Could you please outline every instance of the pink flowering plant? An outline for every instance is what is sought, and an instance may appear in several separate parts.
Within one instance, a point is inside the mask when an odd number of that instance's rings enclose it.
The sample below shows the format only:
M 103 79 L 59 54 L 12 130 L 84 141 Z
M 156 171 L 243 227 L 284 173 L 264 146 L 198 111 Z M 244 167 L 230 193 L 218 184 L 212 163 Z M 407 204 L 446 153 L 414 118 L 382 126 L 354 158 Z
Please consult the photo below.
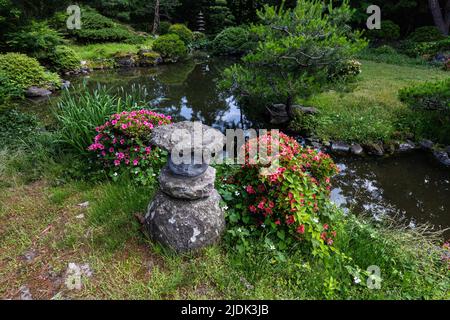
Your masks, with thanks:
M 166 161 L 165 157 L 166 153 L 150 144 L 150 134 L 154 127 L 171 123 L 171 117 L 148 110 L 143 109 L 134 111 L 126 111 L 112 115 L 106 123 L 96 129 L 97 133 L 92 144 L 88 150 L 96 154 L 97 158 L 110 177 L 114 180 L 125 174 L 130 175 L 133 180 L 143 185 L 147 185 L 156 179 L 157 174 L 162 166 Z
M 308 148 L 304 148 L 294 139 L 281 133 L 276 141 L 270 134 L 258 137 L 256 141 L 251 141 L 246 144 L 246 162 L 236 174 L 226 180 L 231 185 L 240 185 L 240 191 L 235 191 L 238 210 L 232 210 L 229 220 L 233 223 L 250 226 L 252 230 L 258 233 L 267 232 L 275 236 L 275 241 L 279 250 L 287 249 L 295 243 L 305 243 L 314 255 L 328 256 L 331 251 L 335 251 L 333 244 L 338 236 L 333 214 L 334 210 L 328 210 L 331 186 L 330 181 L 331 177 L 339 172 L 329 155 Z M 254 143 L 268 143 L 268 156 L 279 161 L 279 165 L 277 171 L 262 174 L 264 168 L 268 166 L 255 159 L 249 158 L 249 150 L 258 144 Z M 276 144 L 279 148 L 279 154 L 271 155 L 271 148 Z M 231 197 L 225 193 L 224 197 L 225 201 Z

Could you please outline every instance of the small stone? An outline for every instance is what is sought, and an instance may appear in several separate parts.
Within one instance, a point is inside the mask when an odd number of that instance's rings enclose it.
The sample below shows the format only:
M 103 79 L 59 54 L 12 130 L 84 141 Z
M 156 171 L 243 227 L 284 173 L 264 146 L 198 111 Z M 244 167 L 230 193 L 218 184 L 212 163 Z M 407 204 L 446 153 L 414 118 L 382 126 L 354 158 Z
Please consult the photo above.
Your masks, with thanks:
M 358 155 L 358 156 L 363 154 L 364 152 L 364 151 L 361 145 L 359 144 L 353 144 L 350 149 L 350 150 L 353 155 Z
M 412 142 L 410 141 L 408 141 L 404 143 L 400 143 L 398 151 L 401 152 L 408 152 L 412 151 L 416 149 L 416 145 Z
M 35 258 L 37 256 L 36 252 L 32 249 L 28 251 L 23 255 L 23 257 L 27 263 L 31 263 Z
M 297 112 L 308 115 L 314 115 L 319 113 L 319 110 L 313 107 L 306 107 L 298 105 L 293 105 L 292 108 L 294 112 Z
M 445 151 L 436 151 L 433 153 L 435 157 L 439 162 L 445 166 L 450 167 L 450 158 L 449 154 Z
M 209 198 L 191 201 L 175 199 L 168 196 L 162 192 L 158 192 L 150 205 L 147 213 L 145 217 L 145 226 L 152 239 L 157 241 L 166 246 L 171 248 L 177 252 L 185 252 L 202 248 L 217 242 L 220 238 L 225 228 L 224 212 L 220 206 L 221 197 L 215 189 Z
M 342 154 L 347 153 L 350 151 L 350 147 L 348 144 L 341 142 L 332 142 L 331 147 L 331 152 L 336 153 Z
M 364 146 L 364 147 L 369 155 L 383 156 L 384 154 L 384 149 L 380 144 L 374 143 L 370 143 L 365 145 Z
M 84 214 L 79 214 L 81 215 L 77 215 L 76 218 L 77 219 L 84 219 L 85 215 L 84 217 Z
M 428 140 L 423 140 L 419 142 L 420 147 L 424 150 L 432 151 L 431 150 L 433 149 L 434 145 L 434 143 L 432 141 Z
M 269 107 L 268 105 L 267 110 L 270 116 L 271 121 L 270 119 L 271 124 L 278 125 L 284 124 L 288 122 L 289 122 L 290 118 L 287 109 L 286 105 L 282 104 L 275 104 L 270 106 Z
M 162 169 L 159 179 L 161 191 L 170 196 L 177 199 L 195 200 L 209 197 L 214 189 L 214 184 L 216 175 L 216 171 L 213 167 L 208 167 L 207 171 L 199 176 L 190 178 L 172 174 L 168 167 Z
M 89 207 L 89 203 L 90 205 L 89 201 L 86 201 L 86 202 L 78 204 L 78 207 L 85 208 Z
M 67 80 L 62 80 L 61 89 L 63 90 L 67 89 L 71 86 L 71 82 Z
M 51 95 L 52 93 L 51 91 L 46 89 L 33 86 L 29 88 L 28 88 L 25 93 L 26 97 L 31 98 L 46 97 Z
M 28 287 L 24 285 L 25 286 L 21 286 L 19 290 L 20 294 L 20 299 L 23 300 L 33 300 L 32 295 L 29 288 Z

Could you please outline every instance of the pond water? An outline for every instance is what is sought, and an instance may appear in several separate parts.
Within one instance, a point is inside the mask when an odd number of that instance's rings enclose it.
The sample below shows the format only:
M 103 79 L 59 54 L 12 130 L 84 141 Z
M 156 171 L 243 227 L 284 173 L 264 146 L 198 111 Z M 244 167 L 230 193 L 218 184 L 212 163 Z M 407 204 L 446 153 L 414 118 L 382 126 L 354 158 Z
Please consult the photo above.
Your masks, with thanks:
M 355 212 L 361 212 L 380 218 L 384 215 L 396 216 L 412 227 L 418 223 L 429 223 L 438 228 L 450 228 L 450 171 L 436 164 L 430 156 L 420 153 L 415 153 L 386 159 L 369 159 L 339 158 L 335 159 L 341 169 L 341 174 L 334 179 L 336 188 L 332 191 L 332 199 L 336 203 Z M 89 87 L 93 88 L 100 84 L 113 88 L 123 88 L 123 92 L 129 92 L 133 87 L 141 86 L 146 88 L 151 107 L 171 116 L 176 120 L 198 120 L 223 131 L 229 128 L 240 128 L 244 129 L 268 127 L 263 114 L 258 108 L 241 106 L 233 97 L 217 89 L 217 80 L 222 69 L 233 62 L 225 60 L 207 60 L 147 69 L 138 69 L 98 71 L 84 77 L 70 79 L 74 85 L 86 80 Z M 34 102 L 32 108 L 38 111 L 46 110 L 45 105 L 55 103 L 59 97 L 55 97 L 48 101 Z M 450 232 L 446 232 L 445 236 L 450 239 Z

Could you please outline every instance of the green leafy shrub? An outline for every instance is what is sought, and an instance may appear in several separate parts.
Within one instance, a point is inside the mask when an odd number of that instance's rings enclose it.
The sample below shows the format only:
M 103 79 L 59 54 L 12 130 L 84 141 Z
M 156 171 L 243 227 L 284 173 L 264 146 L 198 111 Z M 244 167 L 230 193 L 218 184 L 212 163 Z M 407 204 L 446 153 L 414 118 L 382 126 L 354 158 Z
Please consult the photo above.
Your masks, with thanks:
M 433 26 L 423 26 L 425 27 L 420 27 L 415 30 L 414 32 L 409 35 L 407 39 L 410 41 L 415 42 L 431 42 L 443 40 L 446 38 L 438 29 L 437 27 Z
M 393 55 L 397 54 L 397 50 L 392 47 L 388 45 L 383 45 L 379 47 L 378 47 L 372 50 L 377 54 L 389 54 Z
M 337 64 L 336 67 L 331 69 L 331 78 L 338 80 L 339 79 L 349 79 L 354 78 L 359 75 L 362 71 L 362 64 L 358 61 L 354 59 L 350 59 Z
M 251 36 L 249 31 L 245 28 L 241 27 L 229 27 L 220 32 L 215 38 L 212 43 L 213 52 L 218 55 L 242 55 L 250 51 L 254 47 L 256 47 L 256 43 L 250 41 Z
M 168 33 L 172 25 L 170 22 L 166 21 L 161 21 L 158 29 L 159 35 L 164 35 Z
M 450 78 L 442 81 L 425 83 L 405 88 L 399 91 L 399 98 L 411 108 L 411 112 L 404 115 L 398 119 L 400 123 L 407 126 L 413 132 L 417 139 L 424 138 L 431 139 L 440 143 L 446 144 L 450 143 Z
M 180 39 L 178 35 L 174 34 L 169 34 L 158 37 L 153 44 L 153 50 L 161 54 L 162 57 L 165 62 L 176 62 L 181 59 L 185 58 L 188 52 L 186 46 L 182 40 Z
M 75 38 L 78 42 L 85 43 L 123 42 L 131 41 L 129 42 L 143 41 L 142 37 L 140 37 L 133 31 L 129 28 L 109 18 L 102 15 L 93 9 L 88 7 L 83 7 L 81 11 L 82 28 L 79 30 L 73 30 L 69 31 L 69 35 Z
M 34 57 L 40 60 L 47 58 L 48 54 L 53 51 L 55 47 L 63 43 L 63 39 L 58 32 L 49 27 L 48 23 L 44 21 L 37 22 L 33 20 L 30 24 L 15 32 L 7 34 L 7 44 L 15 51 L 25 53 Z
M 431 110 L 435 110 L 447 112 L 450 112 L 450 78 L 445 80 L 436 82 L 430 82 L 413 86 L 400 90 L 399 95 L 400 100 L 407 104 L 414 109 Z
M 36 116 L 29 114 L 24 113 L 19 111 L 15 109 L 8 109 L 6 110 L 0 111 L 0 123 L 4 124 L 0 128 L 0 141 L 2 141 L 2 147 L 14 148 L 18 147 L 22 145 L 24 141 L 28 141 L 31 136 L 35 134 L 39 126 Z
M 238 185 L 234 206 L 240 209 L 230 213 L 229 219 L 232 225 L 238 224 L 246 228 L 250 234 L 273 234 L 272 240 L 280 251 L 293 247 L 299 241 L 303 244 L 305 251 L 323 257 L 327 256 L 333 251 L 333 244 L 337 236 L 335 227 L 335 217 L 329 214 L 327 209 L 331 187 L 330 178 L 338 171 L 336 166 L 328 155 L 307 148 L 303 148 L 293 139 L 282 133 L 277 137 L 272 134 L 267 134 L 251 140 L 245 146 L 246 154 L 245 165 L 235 174 L 230 182 Z M 268 151 L 267 156 L 257 158 L 252 156 L 253 151 L 258 147 Z M 267 168 L 276 163 L 278 168 L 272 170 Z M 279 147 L 279 154 L 273 154 L 275 147 Z M 229 194 L 222 194 L 225 200 L 230 198 Z
M 65 72 L 66 71 L 71 71 L 80 69 L 80 63 L 81 59 L 78 55 L 72 48 L 65 46 L 57 46 L 52 53 L 49 54 L 49 58 L 53 66 L 56 70 Z
M 6 84 L 6 88 L 11 88 L 9 90 L 11 95 L 17 96 L 20 91 L 20 96 L 28 87 L 35 86 L 46 88 L 57 88 L 60 86 L 61 80 L 57 74 L 47 72 L 39 63 L 35 58 L 32 58 L 20 53 L 8 53 L 6 54 L 0 54 L 0 78 L 2 82 Z
M 178 36 L 185 44 L 186 45 L 190 45 L 193 40 L 193 33 L 186 25 L 182 24 L 175 24 L 170 26 L 168 33 L 178 35 Z
M 159 171 L 166 162 L 163 151 L 156 147 L 150 144 L 150 139 L 151 133 L 154 127 L 171 123 L 171 117 L 148 110 L 142 109 L 129 112 L 125 111 L 119 114 L 112 115 L 106 123 L 96 128 L 97 134 L 94 139 L 93 144 L 89 146 L 89 151 L 94 152 L 110 178 L 116 181 L 125 174 L 138 183 L 144 185 L 152 184 L 158 175 Z
M 381 41 L 391 41 L 396 40 L 400 38 L 400 28 L 398 25 L 393 22 L 389 20 L 382 20 L 381 25 L 381 29 L 376 29 L 370 30 L 366 33 L 370 39 Z

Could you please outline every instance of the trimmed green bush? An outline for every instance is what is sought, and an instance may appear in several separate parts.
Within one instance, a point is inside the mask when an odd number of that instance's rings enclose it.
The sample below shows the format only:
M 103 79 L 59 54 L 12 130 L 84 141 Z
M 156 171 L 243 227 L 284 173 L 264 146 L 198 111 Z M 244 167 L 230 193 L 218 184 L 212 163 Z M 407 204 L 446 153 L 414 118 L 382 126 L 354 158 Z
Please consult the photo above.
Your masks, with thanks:
M 161 55 L 165 62 L 176 62 L 181 59 L 185 58 L 187 54 L 187 48 L 184 42 L 180 39 L 178 35 L 174 34 L 168 34 L 159 37 L 153 44 L 153 50 L 157 52 Z
M 38 59 L 46 59 L 49 53 L 57 46 L 63 44 L 63 39 L 59 33 L 51 28 L 49 26 L 47 22 L 42 22 L 32 21 L 32 23 L 25 27 L 17 31 L 7 35 L 7 43 L 12 50 L 19 52 L 26 53 Z
M 408 40 L 415 42 L 428 42 L 444 40 L 446 37 L 434 26 L 423 26 L 425 27 L 420 27 L 418 28 L 412 33 L 408 36 Z
M 109 18 L 102 15 L 93 9 L 88 7 L 83 7 L 81 12 L 82 26 L 81 30 L 73 30 L 68 33 L 72 36 L 79 42 L 84 43 L 94 43 L 117 42 L 126 42 L 135 43 L 144 40 L 142 36 L 139 36 L 129 28 Z
M 47 72 L 39 63 L 35 58 L 32 58 L 20 53 L 9 53 L 5 54 L 0 54 L 0 76 L 1 82 L 7 84 L 8 92 L 2 94 L 6 96 L 9 95 L 14 97 L 22 95 L 25 89 L 29 88 L 31 86 L 37 86 L 45 88 L 59 87 L 61 80 L 57 74 Z
M 170 22 L 166 21 L 161 21 L 159 27 L 158 31 L 160 35 L 164 35 L 168 33 L 169 33 L 169 29 L 171 28 L 172 24 Z
M 367 34 L 370 39 L 381 41 L 391 41 L 399 39 L 400 35 L 400 27 L 396 24 L 393 22 L 389 20 L 383 20 L 381 23 L 381 29 L 377 29 L 371 30 L 368 31 Z
M 450 112 L 450 78 L 445 80 L 436 82 L 429 82 L 402 89 L 399 93 L 400 100 L 404 102 L 414 109 L 430 110 L 434 110 L 446 112 Z
M 241 27 L 230 27 L 225 29 L 216 36 L 212 44 L 213 52 L 218 55 L 242 55 L 248 52 L 255 44 L 250 41 L 250 35 L 249 31 L 245 28 Z
M 168 31 L 169 34 L 174 34 L 178 35 L 181 40 L 187 45 L 189 45 L 193 40 L 193 33 L 188 27 L 183 24 L 175 24 L 171 26 L 170 27 Z
M 80 69 L 80 63 L 81 59 L 78 55 L 72 48 L 65 46 L 57 46 L 53 52 L 48 56 L 54 68 L 58 71 L 71 71 Z
M 393 55 L 397 54 L 397 51 L 392 47 L 388 45 L 384 45 L 377 48 L 373 49 L 373 52 L 377 54 L 391 54 Z

